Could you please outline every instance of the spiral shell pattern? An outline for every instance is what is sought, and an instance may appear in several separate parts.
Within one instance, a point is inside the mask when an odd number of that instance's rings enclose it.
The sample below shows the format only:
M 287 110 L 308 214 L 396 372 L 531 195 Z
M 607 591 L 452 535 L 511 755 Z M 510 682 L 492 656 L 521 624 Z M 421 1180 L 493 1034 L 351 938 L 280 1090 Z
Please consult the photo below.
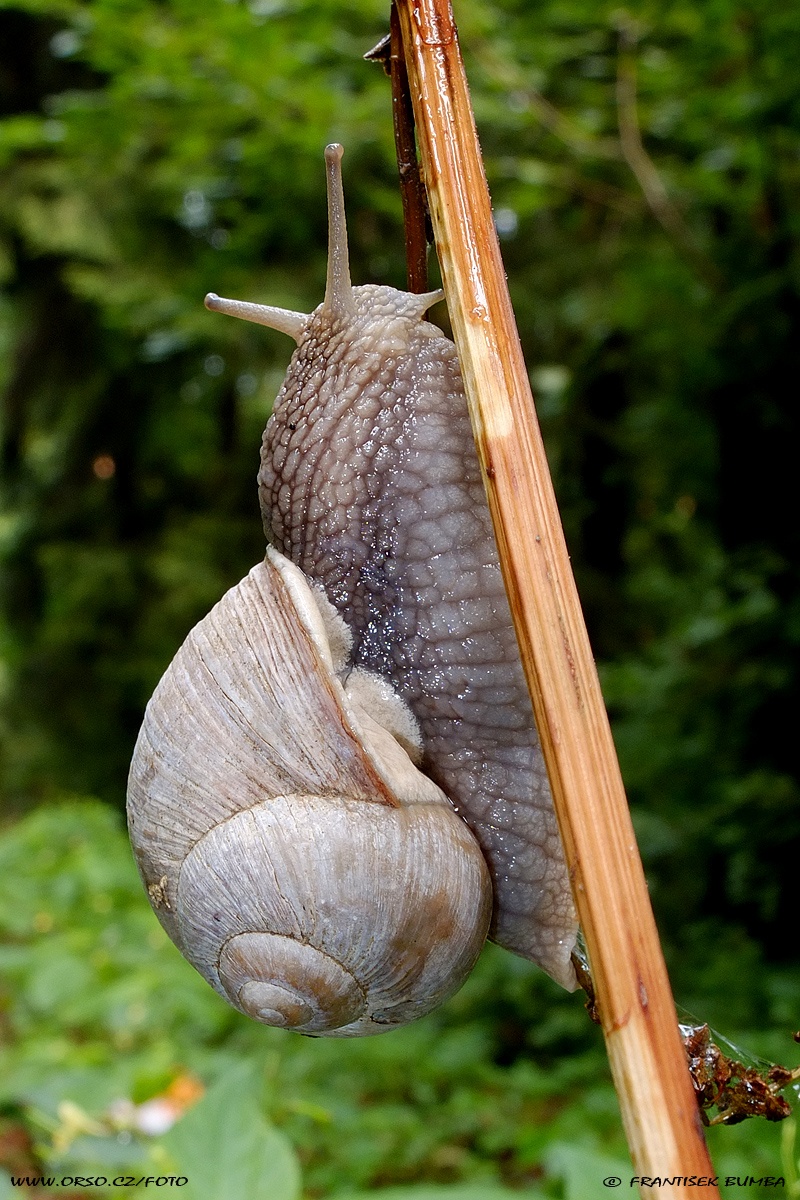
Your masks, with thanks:
M 489 929 L 492 884 L 477 842 L 436 785 L 418 771 L 400 743 L 410 735 L 406 711 L 382 682 L 371 691 L 367 673 L 355 672 L 350 695 L 346 690 L 348 633 L 321 596 L 313 594 L 298 569 L 270 549 L 267 559 L 227 594 L 189 636 L 151 698 L 135 751 L 129 781 L 128 822 L 139 866 L 156 914 L 181 951 L 223 997 L 258 1021 L 315 1034 L 350 1036 L 386 1030 L 424 1015 L 457 989 L 469 973 Z

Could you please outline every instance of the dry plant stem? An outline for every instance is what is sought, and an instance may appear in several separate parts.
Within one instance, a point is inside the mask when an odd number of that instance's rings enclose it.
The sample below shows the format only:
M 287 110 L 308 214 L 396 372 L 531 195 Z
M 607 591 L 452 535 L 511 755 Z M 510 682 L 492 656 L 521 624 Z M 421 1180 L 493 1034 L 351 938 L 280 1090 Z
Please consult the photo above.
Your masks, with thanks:
M 637 1174 L 658 1177 L 713 1176 L 613 744 L 562 531 L 507 290 L 462 62 L 448 0 L 397 0 L 420 149 L 442 272 L 506 581 L 587 946 L 613 1075 Z M 714 1187 L 663 1185 L 647 1189 L 647 1196 L 719 1195 Z

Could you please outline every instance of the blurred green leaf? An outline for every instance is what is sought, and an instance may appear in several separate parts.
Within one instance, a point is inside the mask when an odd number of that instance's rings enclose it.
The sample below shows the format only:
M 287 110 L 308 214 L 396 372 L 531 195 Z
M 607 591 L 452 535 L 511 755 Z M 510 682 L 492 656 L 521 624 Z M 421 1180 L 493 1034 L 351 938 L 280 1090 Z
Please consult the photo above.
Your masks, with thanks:
M 257 1071 L 245 1064 L 239 1064 L 215 1083 L 204 1097 L 160 1142 L 175 1162 L 177 1171 L 189 1179 L 184 1194 L 192 1200 L 226 1200 L 233 1195 L 251 1197 L 255 1200 L 297 1200 L 300 1194 L 300 1170 L 288 1139 L 266 1121 L 259 1102 L 260 1084 Z
M 557 1198 L 569 1165 L 547 1157 L 552 1144 L 571 1147 L 573 1159 L 587 1167 L 581 1155 L 624 1158 L 624 1141 L 599 1031 L 587 1021 L 579 996 L 566 995 L 531 965 L 489 946 L 465 987 L 441 1011 L 384 1039 L 306 1039 L 257 1025 L 231 1010 L 171 946 L 150 910 L 118 818 L 101 804 L 84 802 L 40 809 L 0 833 L 0 1106 L 23 1114 L 49 1174 L 170 1173 L 166 1163 L 179 1160 L 195 1188 L 211 1177 L 204 1164 L 229 1144 L 228 1117 L 236 1110 L 237 1138 L 273 1147 L 270 1160 L 285 1167 L 287 1186 L 296 1178 L 286 1140 L 300 1160 L 309 1197 L 416 1184 L 533 1189 Z M 783 1059 L 797 992 L 796 974 L 764 974 L 750 946 L 716 940 L 712 931 L 703 942 L 705 985 L 725 999 L 717 1024 L 730 1035 L 748 1012 L 754 977 L 761 980 L 760 1028 L 738 1033 L 737 1040 L 754 1052 Z M 711 1131 L 715 1161 L 741 1171 L 769 1173 L 779 1154 L 780 1130 L 754 1123 Z M 130 1123 L 136 1107 L 159 1096 L 186 1074 L 209 1086 L 206 1098 L 187 1110 L 162 1143 Z M 248 1148 L 237 1140 L 244 1163 Z
M 603 1193 L 604 1180 L 610 1178 L 622 1180 L 622 1188 L 630 1188 L 630 1180 L 634 1173 L 630 1160 L 611 1156 L 595 1148 L 560 1142 L 555 1142 L 547 1148 L 544 1157 L 549 1171 L 564 1182 L 564 1200 L 585 1200 Z
M 502 1186 L 490 1185 L 453 1185 L 398 1187 L 376 1189 L 372 1191 L 336 1193 L 330 1200 L 541 1200 L 543 1193 L 529 1190 L 512 1190 Z

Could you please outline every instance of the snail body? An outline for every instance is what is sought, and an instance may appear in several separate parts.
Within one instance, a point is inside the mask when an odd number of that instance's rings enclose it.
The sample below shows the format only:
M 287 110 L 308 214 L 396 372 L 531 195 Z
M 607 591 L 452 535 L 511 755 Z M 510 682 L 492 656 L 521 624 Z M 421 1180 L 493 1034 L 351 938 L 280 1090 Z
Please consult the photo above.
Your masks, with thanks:
M 454 346 L 424 315 L 442 293 L 414 295 L 375 285 L 351 287 L 338 145 L 328 148 L 329 258 L 325 300 L 311 315 L 209 296 L 206 305 L 290 334 L 298 344 L 263 438 L 258 490 L 269 547 L 265 558 L 188 635 L 149 702 L 128 777 L 128 822 L 137 863 L 156 915 L 181 952 L 228 1002 L 258 1020 L 316 1035 L 349 1036 L 384 1031 L 424 1015 L 462 985 L 487 936 L 540 965 L 569 990 L 576 985 L 571 959 L 577 928 L 561 843 L 503 586 Z

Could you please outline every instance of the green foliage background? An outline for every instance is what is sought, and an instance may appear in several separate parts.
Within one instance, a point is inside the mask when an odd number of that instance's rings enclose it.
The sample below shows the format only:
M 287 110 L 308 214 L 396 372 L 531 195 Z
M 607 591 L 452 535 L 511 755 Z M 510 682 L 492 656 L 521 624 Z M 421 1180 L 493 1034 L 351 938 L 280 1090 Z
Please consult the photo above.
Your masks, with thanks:
M 121 809 L 127 764 L 146 698 L 188 629 L 263 553 L 254 482 L 260 433 L 290 350 L 281 337 L 204 312 L 206 290 L 310 310 L 323 295 L 325 226 L 322 146 L 343 141 L 354 280 L 404 284 L 402 237 L 385 78 L 359 58 L 386 30 L 387 11 L 377 0 L 207 0 L 24 0 L 0 4 L 0 487 L 1 782 L 6 816 L 0 901 L 0 1100 L 39 1125 L 45 1155 L 65 1098 L 96 1115 L 118 1094 L 144 1100 L 184 1067 L 224 1089 L 198 1116 L 197 1155 L 242 1061 L 253 1063 L 251 1119 L 269 1119 L 299 1152 L 308 1196 L 395 1185 L 483 1183 L 556 1195 L 597 1196 L 602 1156 L 625 1157 L 600 1047 L 579 1006 L 526 965 L 490 949 L 463 994 L 416 1029 L 362 1045 L 306 1042 L 245 1025 L 207 993 L 160 936 L 143 902 L 112 809 Z M 736 0 L 620 5 L 579 0 L 477 0 L 456 7 L 508 273 L 570 544 L 678 1000 L 757 1053 L 786 1060 L 798 1024 L 795 879 L 800 830 L 795 754 L 800 618 L 796 495 L 800 148 L 800 4 Z M 778 1131 L 753 1125 L 725 1131 L 718 1151 L 750 1174 L 781 1173 Z M 617 83 L 635 70 L 641 145 L 619 136 L 632 116 Z M 116 1142 L 88 1136 L 74 1144 L 86 1163 Z M 89 795 L 110 808 L 70 806 Z

